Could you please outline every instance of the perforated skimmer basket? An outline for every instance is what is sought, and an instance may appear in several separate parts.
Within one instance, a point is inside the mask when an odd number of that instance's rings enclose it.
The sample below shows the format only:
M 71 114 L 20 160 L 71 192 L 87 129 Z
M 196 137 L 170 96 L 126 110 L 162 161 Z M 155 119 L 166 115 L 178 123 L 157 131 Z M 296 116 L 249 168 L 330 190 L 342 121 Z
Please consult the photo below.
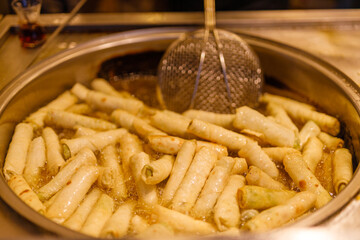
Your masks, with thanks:
M 261 93 L 263 84 L 263 74 L 261 70 L 258 58 L 246 42 L 241 39 L 238 35 L 222 30 L 217 30 L 226 66 L 226 73 L 231 99 L 228 96 L 223 72 L 220 61 L 218 48 L 214 34 L 209 34 L 208 41 L 204 41 L 204 34 L 206 34 L 206 30 L 199 30 L 194 32 L 186 34 L 172 44 L 164 55 L 159 66 L 159 84 L 163 100 L 167 109 L 182 112 L 190 108 L 222 113 L 233 113 L 236 107 L 247 105 L 254 107 Z M 200 58 L 203 48 L 205 53 L 205 57 L 200 74 L 199 82 L 197 88 L 193 106 L 190 106 L 192 97 L 196 86 L 196 79 L 199 67 Z

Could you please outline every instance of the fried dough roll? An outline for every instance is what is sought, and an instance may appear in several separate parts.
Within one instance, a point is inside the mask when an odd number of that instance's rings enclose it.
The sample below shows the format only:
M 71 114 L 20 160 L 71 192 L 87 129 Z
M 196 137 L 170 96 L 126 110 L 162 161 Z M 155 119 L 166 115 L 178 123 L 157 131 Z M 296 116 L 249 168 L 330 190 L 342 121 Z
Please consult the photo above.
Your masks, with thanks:
M 49 110 L 47 115 L 46 122 L 50 124 L 52 124 L 58 127 L 73 129 L 76 126 L 82 126 L 90 128 L 96 130 L 102 131 L 114 129 L 116 128 L 116 125 L 107 121 L 100 119 L 69 112 L 60 110 Z
M 70 159 L 58 173 L 58 174 L 47 183 L 38 190 L 38 195 L 41 200 L 46 200 L 50 198 L 67 184 L 72 177 L 76 171 L 78 171 L 81 166 L 86 165 L 90 165 L 95 166 L 97 161 L 96 157 L 92 151 L 88 148 L 84 148 L 72 159 Z
M 217 143 L 227 147 L 231 150 L 239 150 L 245 147 L 247 142 L 247 138 L 240 134 L 221 127 L 213 124 L 209 123 L 196 119 L 191 121 L 188 130 L 188 132 L 206 140 Z
M 234 158 L 235 162 L 230 174 L 232 175 L 233 174 L 243 174 L 247 172 L 248 170 L 248 166 L 246 161 L 245 158 L 242 158 L 236 157 Z
M 92 88 L 93 89 L 97 91 L 105 93 L 113 96 L 117 96 L 125 98 L 133 98 L 128 92 L 122 91 L 118 91 L 106 80 L 102 78 L 95 78 L 90 84 Z
M 147 140 L 148 137 L 152 135 L 167 135 L 166 133 L 154 127 L 148 123 L 144 120 L 139 118 L 135 118 L 133 122 L 133 127 L 135 131 L 139 136 L 145 140 Z
M 119 139 L 120 147 L 120 153 L 119 151 L 121 162 L 122 160 L 122 165 L 124 176 L 125 181 L 128 181 L 131 175 L 130 164 L 130 159 L 133 155 L 138 153 L 143 152 L 143 147 L 141 142 L 139 138 L 135 135 L 130 133 L 126 133 Z
M 143 168 L 141 172 L 141 177 L 143 181 L 147 184 L 154 185 L 159 183 L 166 179 L 170 174 L 172 169 L 175 158 L 174 156 L 170 155 L 165 155 L 163 156 L 157 160 L 153 161 L 148 164 L 146 164 Z
M 114 186 L 110 188 L 110 195 L 116 199 L 119 200 L 124 199 L 128 196 L 127 189 L 125 184 L 125 180 L 123 170 L 119 163 L 119 157 L 115 145 L 108 145 L 101 151 L 102 155 L 101 164 L 103 166 L 111 169 L 114 173 L 113 178 Z
M 144 218 L 137 215 L 134 215 L 131 219 L 130 223 L 131 233 L 135 234 L 139 234 L 143 232 L 150 226 L 149 224 Z
M 238 190 L 238 194 L 239 204 L 241 209 L 257 209 L 261 210 L 266 209 L 282 204 L 295 195 L 296 193 L 295 191 L 283 190 L 277 190 L 265 188 L 257 186 L 250 186 L 248 185 L 243 187 Z
M 26 123 L 20 123 L 16 125 L 14 133 L 11 141 L 9 147 L 5 160 L 4 169 L 4 174 L 6 179 L 9 180 L 12 175 L 20 175 L 23 173 L 26 163 L 27 156 L 29 147 L 31 143 L 33 136 L 33 128 L 30 124 Z
M 192 162 L 182 181 L 177 190 L 172 200 L 171 204 L 171 208 L 177 211 L 187 214 L 194 205 L 211 171 L 214 166 L 217 159 L 217 154 L 211 149 L 203 147 L 196 153 Z
M 222 114 L 210 112 L 199 110 L 190 109 L 182 113 L 185 117 L 187 117 L 191 119 L 197 119 L 214 124 L 222 127 L 228 129 L 232 129 L 233 127 L 233 122 L 235 118 L 235 114 Z
M 76 131 L 74 135 L 74 138 L 78 138 L 80 137 L 92 135 L 97 133 L 97 131 L 90 128 L 85 127 L 77 125 L 74 128 Z
M 283 163 L 286 171 L 292 179 L 296 185 L 300 188 L 301 191 L 309 191 L 316 194 L 316 198 L 315 207 L 318 209 L 328 203 L 332 198 L 328 192 L 324 188 L 319 181 L 312 172 L 308 168 L 301 155 L 297 154 L 288 154 L 284 159 Z
M 158 205 L 154 207 L 154 212 L 158 218 L 158 222 L 161 223 L 166 224 L 170 226 L 177 232 L 188 234 L 210 234 L 216 231 L 215 227 L 209 223 L 200 220 L 196 220 L 189 216 L 167 208 Z
M 214 208 L 214 220 L 219 230 L 222 231 L 235 227 L 239 227 L 240 223 L 240 211 L 238 202 L 237 197 L 237 190 L 245 185 L 245 177 L 238 175 L 231 175 L 223 191 L 220 195 L 218 199 Z
M 22 175 L 12 175 L 9 180 L 8 183 L 9 186 L 19 198 L 23 200 L 25 203 L 36 211 L 42 214 L 44 214 L 46 210 L 45 211 L 45 207 L 31 188 L 23 177 Z
M 136 99 L 125 98 L 117 96 L 112 96 L 101 92 L 90 90 L 84 86 L 77 82 L 70 91 L 80 99 L 86 102 L 91 106 L 96 106 L 94 107 L 105 111 L 110 112 L 116 109 L 122 109 L 127 111 L 133 114 L 136 114 L 143 108 L 144 104 L 140 101 Z
M 278 123 L 294 131 L 296 135 L 299 131 L 299 130 L 288 115 L 284 108 L 277 104 L 272 102 L 269 102 L 266 107 L 267 112 L 272 116 L 273 116 Z
M 317 112 L 314 107 L 309 105 L 285 98 L 266 93 L 261 97 L 261 101 L 269 103 L 270 102 L 275 102 L 283 107 L 287 112 L 291 118 L 304 124 L 308 121 L 314 121 L 321 129 L 323 131 L 335 136 L 340 132 L 340 123 L 336 118 L 323 113 Z
M 130 221 L 131 221 L 136 203 L 135 201 L 127 201 L 118 207 L 118 208 L 111 216 L 105 224 L 100 234 L 101 237 L 108 237 L 119 238 L 125 236 L 128 232 L 130 225 Z
M 71 216 L 78 206 L 92 185 L 98 177 L 98 168 L 94 166 L 83 166 L 75 173 L 67 184 L 57 195 L 53 202 L 47 210 L 46 215 L 49 218 L 58 223 L 64 222 L 67 218 Z
M 150 117 L 151 123 L 152 125 L 161 130 L 171 135 L 173 135 L 181 137 L 186 137 L 188 136 L 187 129 L 190 123 L 191 119 L 187 118 L 180 114 L 166 110 L 162 110 L 164 111 L 156 111 L 156 113 Z
M 277 123 L 266 117 L 259 112 L 246 106 L 244 106 L 236 109 L 236 116 L 233 123 L 234 127 L 238 129 L 250 129 L 250 130 L 262 133 L 264 136 L 264 140 L 274 146 L 287 147 L 295 147 L 295 132 L 292 130 Z
M 155 151 L 167 154 L 172 154 L 177 155 L 181 147 L 186 140 L 182 138 L 171 136 L 152 135 L 148 137 L 148 140 L 151 147 Z M 227 148 L 221 145 L 209 142 L 203 141 L 196 141 L 197 143 L 197 149 L 198 151 L 201 147 L 205 147 L 211 148 L 217 152 L 219 156 L 227 156 L 228 154 Z
M 223 157 L 215 163 L 215 167 L 211 170 L 210 174 L 194 206 L 191 211 L 191 215 L 196 218 L 201 219 L 208 219 L 213 212 L 213 209 L 218 198 L 224 189 L 228 181 L 230 174 L 235 163 L 234 159 L 230 157 Z
M 81 202 L 79 206 L 75 211 L 63 224 L 65 226 L 73 230 L 80 231 L 89 214 L 102 194 L 102 192 L 97 188 L 93 188 L 85 197 L 83 201 Z
M 302 151 L 303 158 L 305 162 L 309 168 L 314 174 L 318 163 L 321 161 L 323 152 L 323 143 L 316 137 L 311 137 L 306 143 L 303 148 L 303 153 Z
M 340 138 L 334 137 L 324 132 L 320 132 L 317 137 L 322 141 L 324 145 L 330 152 L 334 151 L 338 148 L 342 148 L 344 144 L 344 141 Z
M 238 156 L 246 159 L 248 163 L 248 165 L 251 165 L 256 166 L 265 172 L 269 175 L 274 178 L 278 177 L 279 173 L 279 171 L 274 163 L 258 144 L 258 143 L 254 141 L 249 139 L 244 147 L 238 152 Z
M 174 162 L 173 167 L 171 171 L 170 176 L 164 188 L 162 195 L 162 205 L 166 206 L 170 203 L 174 196 L 186 173 L 192 161 L 196 151 L 197 146 L 195 140 L 190 141 L 184 141 L 178 153 Z
M 126 129 L 130 131 L 134 131 L 133 124 L 135 118 L 139 118 L 138 117 L 126 111 L 121 109 L 116 109 L 118 110 L 114 110 L 111 114 L 111 120 L 119 126 Z
M 52 175 L 56 175 L 60 169 L 65 163 L 65 161 L 62 155 L 62 149 L 61 147 L 59 138 L 55 131 L 51 128 L 47 127 L 43 129 L 43 131 L 42 135 L 44 139 L 46 148 L 47 165 L 48 172 Z
M 44 167 L 46 163 L 46 151 L 45 144 L 43 139 L 40 135 L 39 137 L 33 139 L 29 146 L 26 163 L 23 175 L 27 182 L 31 187 L 36 187 L 40 179 L 41 171 Z
M 335 194 L 335 191 L 333 183 L 333 165 L 332 161 L 333 157 L 333 153 L 330 153 L 324 152 L 323 155 L 321 162 L 321 169 L 317 168 L 317 171 L 315 172 L 316 176 L 324 188 L 331 194 Z
M 285 155 L 293 153 L 297 153 L 299 154 L 301 153 L 297 150 L 293 148 L 285 147 L 266 147 L 261 149 L 269 156 L 271 160 L 277 164 L 282 164 L 284 159 Z
M 333 167 L 333 183 L 336 193 L 337 194 L 342 191 L 345 186 L 349 183 L 352 178 L 353 174 L 352 161 L 352 155 L 348 149 L 343 148 L 339 148 L 334 152 L 332 161 Z
M 102 193 L 98 200 L 95 204 L 88 216 L 81 229 L 80 228 L 80 232 L 95 237 L 99 237 L 101 232 L 101 231 L 111 216 L 114 210 L 114 200 L 108 195 L 104 193 Z
M 64 110 L 73 105 L 78 101 L 78 98 L 69 91 L 66 91 L 60 95 L 55 99 L 45 106 L 41 108 L 35 112 L 29 115 L 25 120 L 25 121 L 33 124 L 37 127 L 35 128 L 40 128 L 44 127 L 44 121 L 47 115 L 48 110 L 53 109 Z
M 308 121 L 302 128 L 299 133 L 300 147 L 300 149 L 302 149 L 308 140 L 312 137 L 316 137 L 321 131 L 319 127 L 316 123 L 312 121 Z
M 137 235 L 137 237 L 142 238 L 154 238 L 158 237 L 162 238 L 167 237 L 171 237 L 174 235 L 174 231 L 168 224 L 162 223 L 156 223 L 151 225 L 141 233 Z
M 312 193 L 308 191 L 298 193 L 293 197 L 289 199 L 286 203 L 268 209 L 263 211 L 254 217 L 250 220 L 244 225 L 244 229 L 256 232 L 263 232 L 274 228 L 279 227 L 285 224 L 291 220 L 301 215 L 311 209 L 314 205 L 316 200 L 316 196 Z
M 81 150 L 82 148 L 87 147 L 91 149 L 92 151 L 99 150 L 110 144 L 113 144 L 120 139 L 123 135 L 127 133 L 126 129 L 121 128 L 119 129 L 111 130 L 102 132 L 94 133 L 96 134 L 81 137 L 72 139 L 62 139 L 61 142 L 63 146 L 63 151 L 67 150 L 68 151 L 70 156 L 73 156 Z
M 139 201 L 146 205 L 144 206 L 147 207 L 152 207 L 158 203 L 158 199 L 156 189 L 156 185 L 148 185 L 144 182 L 143 181 L 141 177 L 141 171 L 142 169 L 145 165 L 150 163 L 150 159 L 149 155 L 144 152 L 140 152 L 133 155 L 130 159 L 130 169 L 136 185 L 136 189 L 139 197 Z
M 254 166 L 250 166 L 249 170 L 246 176 L 246 180 L 249 185 L 252 185 L 270 189 L 279 190 L 286 190 L 287 188 L 285 185 L 278 181 L 272 178 L 267 174 L 260 169 Z
M 84 103 L 80 103 L 72 105 L 65 109 L 66 112 L 68 112 L 76 114 L 81 114 L 83 115 L 91 113 L 92 111 L 91 107 L 88 104 Z

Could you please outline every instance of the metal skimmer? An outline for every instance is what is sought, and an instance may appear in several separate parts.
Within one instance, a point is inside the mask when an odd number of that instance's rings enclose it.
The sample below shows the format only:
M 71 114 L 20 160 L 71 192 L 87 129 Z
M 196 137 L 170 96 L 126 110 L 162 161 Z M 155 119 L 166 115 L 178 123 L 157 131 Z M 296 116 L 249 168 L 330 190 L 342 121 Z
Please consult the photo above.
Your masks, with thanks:
M 197 31 L 185 34 L 172 44 L 165 53 L 160 63 L 158 71 L 159 79 L 159 87 L 161 91 L 162 100 L 166 108 L 178 112 L 182 112 L 188 109 L 197 109 L 221 113 L 234 113 L 236 108 L 243 105 L 254 107 L 257 103 L 262 90 L 263 82 L 263 76 L 258 58 L 248 44 L 237 35 L 233 33 L 215 28 L 215 5 L 214 0 L 205 0 L 205 28 Z

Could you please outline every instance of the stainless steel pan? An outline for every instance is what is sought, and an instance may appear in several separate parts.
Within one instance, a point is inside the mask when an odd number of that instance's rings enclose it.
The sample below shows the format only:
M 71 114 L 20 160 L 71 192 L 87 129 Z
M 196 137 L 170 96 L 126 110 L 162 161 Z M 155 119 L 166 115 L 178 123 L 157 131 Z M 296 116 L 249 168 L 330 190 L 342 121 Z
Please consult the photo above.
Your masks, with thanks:
M 177 39 L 182 32 L 192 30 L 188 28 L 158 28 L 132 31 L 106 36 L 78 46 L 74 48 L 60 53 L 32 67 L 15 79 L 4 89 L 0 93 L 0 159 L 1 163 L 0 190 L 0 195 L 7 204 L 20 214 L 34 223 L 50 231 L 64 236 L 81 238 L 85 236 L 54 223 L 31 209 L 26 205 L 9 189 L 2 173 L 2 169 L 5 153 L 15 124 L 23 119 L 31 112 L 43 105 L 65 90 L 69 88 L 76 82 L 87 83 L 95 77 L 102 62 L 116 56 L 151 50 L 164 50 L 173 40 Z M 341 72 L 334 67 L 309 54 L 291 47 L 253 36 L 241 35 L 251 45 L 259 56 L 263 68 L 266 75 L 276 79 L 280 82 L 304 96 L 330 114 L 338 116 L 348 131 L 350 141 L 354 148 L 355 165 L 360 157 L 359 144 L 360 130 L 360 100 L 359 87 Z M 332 217 L 354 198 L 360 187 L 360 176 L 357 169 L 353 180 L 337 197 L 324 207 L 296 222 L 290 226 L 305 227 L 319 225 L 326 220 Z

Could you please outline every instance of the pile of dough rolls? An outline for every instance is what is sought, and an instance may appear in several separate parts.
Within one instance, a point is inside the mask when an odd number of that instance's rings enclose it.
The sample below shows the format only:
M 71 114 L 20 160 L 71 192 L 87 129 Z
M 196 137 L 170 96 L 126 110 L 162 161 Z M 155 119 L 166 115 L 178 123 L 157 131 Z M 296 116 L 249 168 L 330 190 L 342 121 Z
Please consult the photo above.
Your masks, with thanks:
M 306 214 L 322 207 L 346 187 L 353 175 L 352 155 L 339 137 L 340 123 L 336 118 L 319 111 L 313 106 L 281 96 L 265 93 L 261 98 L 261 108 L 256 110 L 245 106 L 238 108 L 235 114 L 221 114 L 195 110 L 189 110 L 181 114 L 166 110 L 154 109 L 128 93 L 115 90 L 105 79 L 94 79 L 88 87 L 78 83 L 16 125 L 6 156 L 3 172 L 10 188 L 27 204 L 36 211 L 57 223 L 90 236 L 97 237 L 150 236 L 240 234 L 247 231 L 262 232 L 283 226 Z

